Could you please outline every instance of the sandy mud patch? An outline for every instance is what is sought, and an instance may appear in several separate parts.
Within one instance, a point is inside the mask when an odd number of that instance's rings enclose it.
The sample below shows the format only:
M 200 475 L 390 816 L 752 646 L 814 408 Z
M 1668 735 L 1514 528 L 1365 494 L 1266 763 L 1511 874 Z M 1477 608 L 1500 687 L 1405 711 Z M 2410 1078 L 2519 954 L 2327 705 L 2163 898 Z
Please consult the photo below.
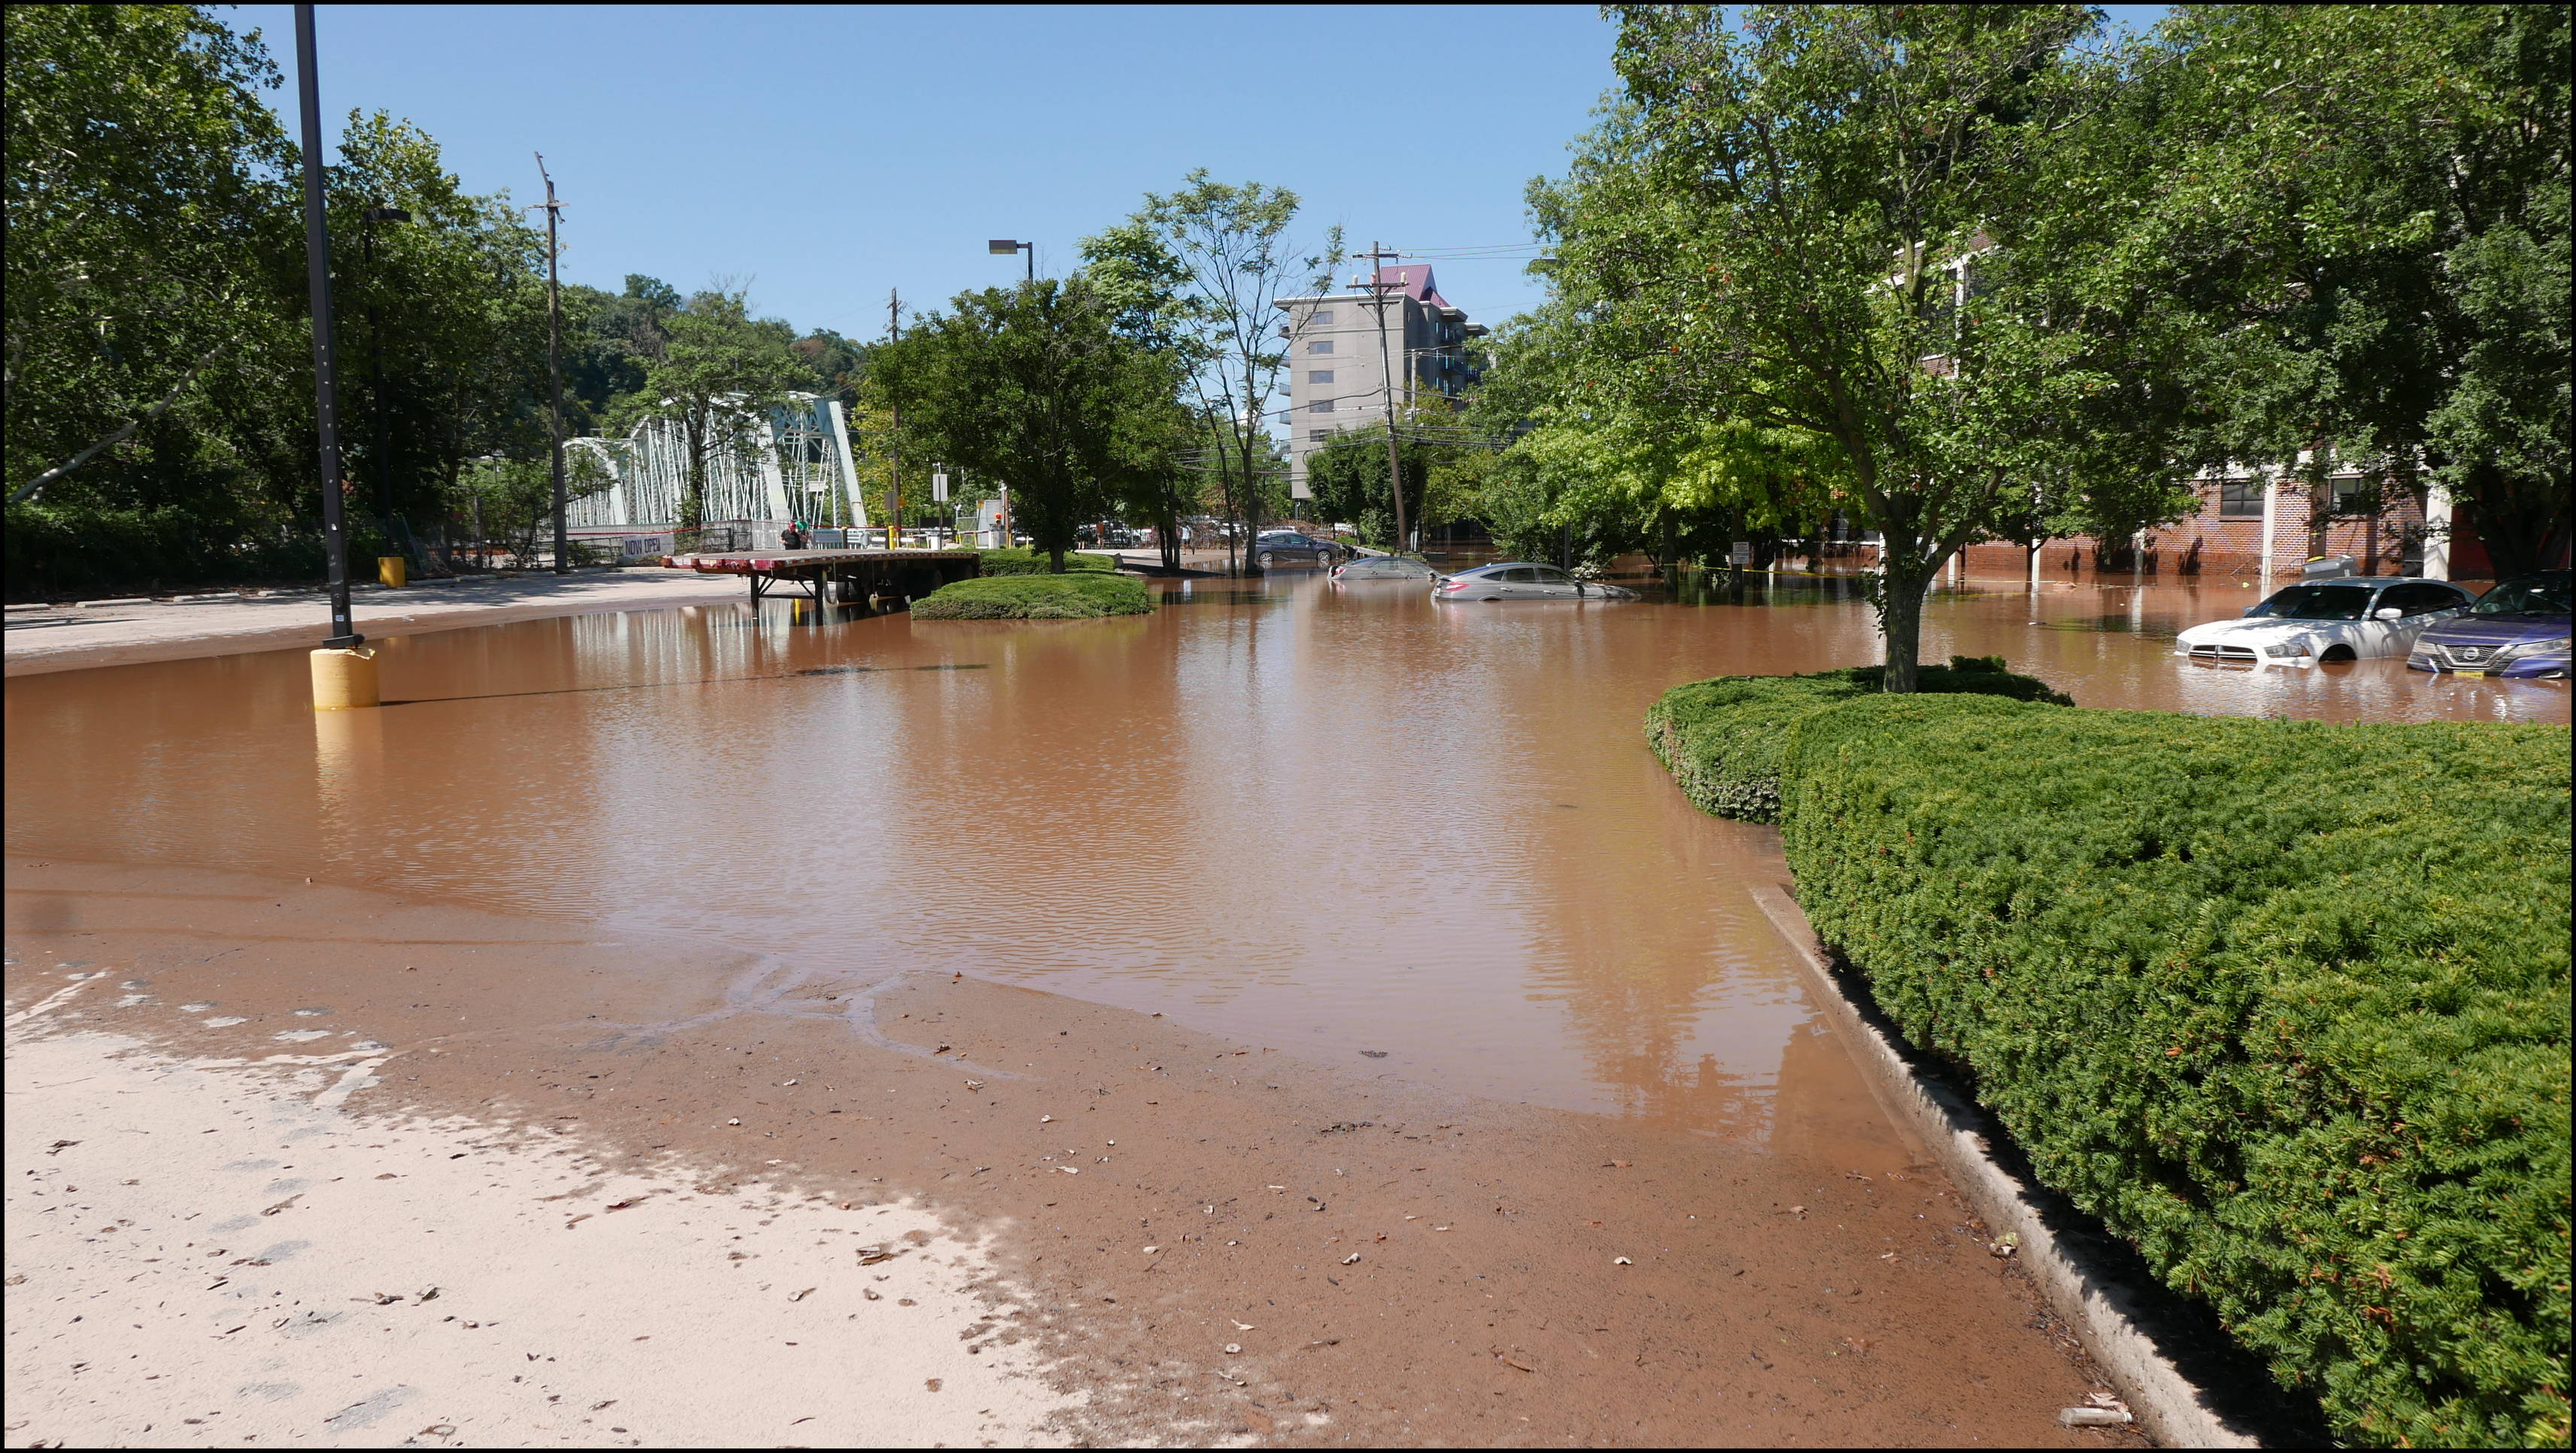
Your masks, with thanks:
M 2057 1427 L 2055 1413 L 2106 1387 L 1933 1169 L 1888 1124 L 1826 1026 L 1800 1029 L 1788 1052 L 1804 1091 L 1767 1123 L 1730 1135 L 1482 1099 L 1409 1082 L 1368 1058 L 1340 1067 L 1129 1011 L 871 960 L 868 944 L 794 958 L 483 911 L 381 891 L 198 870 L 16 859 L 9 874 L 10 1136 L 10 1438 L 269 1440 L 524 1442 L 1075 1442 L 1102 1443 L 2104 1446 L 2134 1434 Z
M 462 1119 L 350 1114 L 341 1103 L 386 1061 L 380 1050 L 242 1064 L 174 1060 L 101 1033 L 13 1041 L 7 1059 L 8 1438 L 14 1446 L 236 1444 L 314 1446 L 901 1445 L 1051 1442 L 1047 1419 L 1078 1404 L 1031 1377 L 1026 1342 L 998 1340 L 1017 1310 L 999 1305 L 990 1261 L 918 1206 L 839 1204 L 758 1184 L 711 1196 L 681 1175 L 607 1170 L 573 1144 Z

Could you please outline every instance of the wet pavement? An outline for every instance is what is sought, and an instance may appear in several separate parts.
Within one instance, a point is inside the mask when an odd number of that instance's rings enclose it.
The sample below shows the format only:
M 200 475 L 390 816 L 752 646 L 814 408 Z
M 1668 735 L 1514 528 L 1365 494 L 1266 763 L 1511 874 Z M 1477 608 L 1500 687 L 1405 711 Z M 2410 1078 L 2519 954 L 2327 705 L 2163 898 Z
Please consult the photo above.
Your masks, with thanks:
M 1402 584 L 1340 588 L 1307 571 L 1260 582 L 1182 581 L 1153 617 L 1029 625 L 819 617 L 786 601 L 591 615 L 406 636 L 381 642 L 385 711 L 314 715 L 298 650 L 14 678 L 6 695 L 9 852 L 303 877 L 773 953 L 835 973 L 958 972 L 1168 1016 L 1193 1029 L 1461 1092 L 1763 1142 L 1781 1121 L 1786 1048 L 1812 1015 L 1793 963 L 1745 891 L 1786 876 L 1768 831 L 1703 818 L 1674 793 L 1638 731 L 1643 709 L 1669 685 L 1708 675 L 1809 670 L 1876 659 L 1872 620 L 1848 582 L 1789 579 L 1692 603 L 1438 605 Z M 2568 721 L 2565 684 L 2431 679 L 2386 661 L 2261 674 L 2176 661 L 2173 632 L 2249 604 L 2251 588 L 2216 580 L 2192 586 L 1979 589 L 1938 595 L 1927 611 L 1925 658 L 1995 653 L 2094 706 L 2370 720 Z

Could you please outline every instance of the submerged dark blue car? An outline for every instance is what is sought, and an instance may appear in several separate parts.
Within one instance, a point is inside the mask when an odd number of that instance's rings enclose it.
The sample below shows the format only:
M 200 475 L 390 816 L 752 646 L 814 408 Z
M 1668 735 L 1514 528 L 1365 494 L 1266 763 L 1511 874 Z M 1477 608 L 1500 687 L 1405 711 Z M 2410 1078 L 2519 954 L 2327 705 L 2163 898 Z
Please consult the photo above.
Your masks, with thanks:
M 2561 570 L 2525 576 L 2498 584 L 2461 614 L 2428 629 L 2418 640 L 2407 664 L 2414 669 L 2468 676 L 2567 680 L 2570 674 L 2571 572 Z

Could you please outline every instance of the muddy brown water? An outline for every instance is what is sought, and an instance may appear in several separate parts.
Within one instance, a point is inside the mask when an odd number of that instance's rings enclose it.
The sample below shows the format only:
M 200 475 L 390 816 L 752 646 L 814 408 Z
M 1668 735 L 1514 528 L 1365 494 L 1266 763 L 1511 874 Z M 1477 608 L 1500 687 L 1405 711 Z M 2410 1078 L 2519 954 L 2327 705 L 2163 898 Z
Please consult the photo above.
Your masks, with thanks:
M 1762 1141 L 1777 1118 L 1786 1046 L 1813 1015 L 1792 961 L 1745 891 L 1785 876 L 1769 832 L 1704 818 L 1681 799 L 1641 740 L 1640 714 L 1669 685 L 1714 674 L 1803 671 L 1876 659 L 1872 619 L 1845 582 L 1788 579 L 1686 603 L 1434 605 L 1417 587 L 1335 585 L 1304 571 L 1266 582 L 1177 582 L 1153 617 L 1025 625 L 820 617 L 790 602 L 569 617 L 381 641 L 386 710 L 314 716 L 301 651 L 109 668 L 11 680 L 6 690 L 9 852 L 304 876 L 779 954 L 841 972 L 952 971 L 1168 1015 L 1193 1028 L 1465 1092 Z M 2195 586 L 1984 588 L 1938 595 L 1927 612 L 1925 657 L 1997 653 L 2093 706 L 2371 720 L 2568 721 L 2564 684 L 2431 680 L 2389 660 L 2282 673 L 2195 667 L 2169 654 L 2176 629 L 2243 608 L 2252 589 L 2220 580 Z

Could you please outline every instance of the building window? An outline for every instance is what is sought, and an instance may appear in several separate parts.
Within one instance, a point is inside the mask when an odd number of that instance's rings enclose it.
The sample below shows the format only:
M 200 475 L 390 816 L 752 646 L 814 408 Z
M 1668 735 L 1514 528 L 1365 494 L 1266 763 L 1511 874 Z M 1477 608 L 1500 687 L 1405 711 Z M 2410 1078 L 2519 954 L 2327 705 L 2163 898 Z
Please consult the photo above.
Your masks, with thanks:
M 1327 339 L 1309 342 L 1307 351 L 1311 355 L 1331 355 L 1334 351 L 1334 340 Z
M 1307 380 L 1308 384 L 1332 384 L 1334 380 L 1334 371 L 1327 369 L 1314 369 L 1307 372 Z
M 1329 439 L 1331 431 L 1320 429 L 1310 429 L 1308 436 L 1310 443 L 1323 443 Z
M 1330 309 L 1317 309 L 1310 313 L 1308 320 L 1310 324 L 1322 326 L 1332 324 L 1334 320 L 1334 312 Z
M 2344 476 L 2332 479 L 2330 485 L 2330 513 L 2338 515 L 2358 515 L 2376 513 L 2380 504 L 2376 481 L 2359 476 Z
M 2222 519 L 2235 518 L 2260 518 L 2264 512 L 2265 481 L 2259 478 L 2221 480 L 2219 492 L 2219 515 Z
M 1320 414 L 1331 413 L 1335 411 L 1335 400 L 1328 398 L 1311 401 L 1308 406 L 1310 413 Z

